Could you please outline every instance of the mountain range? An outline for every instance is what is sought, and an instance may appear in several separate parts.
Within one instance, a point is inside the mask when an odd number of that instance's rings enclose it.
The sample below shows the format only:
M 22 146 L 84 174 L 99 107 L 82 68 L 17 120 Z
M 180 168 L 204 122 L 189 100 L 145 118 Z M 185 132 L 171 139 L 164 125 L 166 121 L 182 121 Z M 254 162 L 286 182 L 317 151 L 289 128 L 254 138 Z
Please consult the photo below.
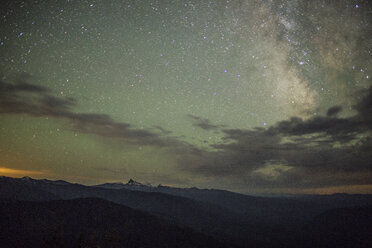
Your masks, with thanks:
M 370 237 L 372 218 L 372 195 L 353 195 L 345 194 L 323 195 L 299 195 L 288 197 L 262 197 L 245 195 L 223 190 L 190 188 L 176 188 L 159 185 L 155 187 L 139 183 L 131 179 L 126 183 L 109 183 L 92 186 L 71 183 L 64 181 L 38 180 L 27 177 L 21 178 L 0 177 L 0 224 L 2 229 L 0 242 L 0 247 L 26 247 L 47 246 L 53 243 L 54 247 L 95 247 L 168 247 L 372 247 L 372 241 Z

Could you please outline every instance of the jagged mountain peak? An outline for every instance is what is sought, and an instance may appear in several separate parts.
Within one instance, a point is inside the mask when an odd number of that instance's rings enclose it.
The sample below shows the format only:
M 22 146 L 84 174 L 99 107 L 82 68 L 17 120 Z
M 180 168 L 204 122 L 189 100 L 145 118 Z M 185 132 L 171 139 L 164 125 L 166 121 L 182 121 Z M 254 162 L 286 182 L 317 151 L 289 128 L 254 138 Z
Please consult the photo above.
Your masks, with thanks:
M 130 180 L 127 182 L 128 183 L 124 185 L 129 186 L 139 186 L 149 188 L 153 188 L 153 187 L 150 183 L 146 183 L 144 184 L 136 181 L 132 179 L 128 179 Z
M 25 181 L 30 181 L 35 179 L 32 179 L 32 178 L 28 176 L 23 176 L 25 177 L 20 178 Z
M 142 185 L 142 184 L 132 179 L 128 179 L 130 180 L 127 182 L 127 185 L 139 185 L 137 186 L 141 185 Z

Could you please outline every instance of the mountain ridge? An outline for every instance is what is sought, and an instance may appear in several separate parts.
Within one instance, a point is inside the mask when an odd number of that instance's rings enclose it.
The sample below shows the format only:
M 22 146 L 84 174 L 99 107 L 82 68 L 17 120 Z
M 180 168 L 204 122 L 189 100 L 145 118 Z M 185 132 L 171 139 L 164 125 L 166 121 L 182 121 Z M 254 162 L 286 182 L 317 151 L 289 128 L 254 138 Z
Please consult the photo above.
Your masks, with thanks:
M 186 227 L 180 226 L 170 221 L 133 209 L 98 198 L 81 198 L 70 200 L 56 200 L 44 202 L 11 201 L 5 202 L 0 202 L 0 224 L 2 231 L 0 235 L 1 247 L 62 247 L 71 247 L 78 245 L 86 247 L 93 247 L 93 245 L 104 247 L 176 247 L 234 247 Z M 32 235 L 28 235 L 30 231 Z
M 0 202 L 13 201 L 22 201 L 45 202 L 59 200 L 64 201 L 85 198 L 98 198 L 148 213 L 152 215 L 192 229 L 211 237 L 221 242 L 244 247 L 297 247 L 298 242 L 302 242 L 299 247 L 311 247 L 306 245 L 311 238 L 316 217 L 332 209 L 372 205 L 372 195 L 350 195 L 346 194 L 326 195 L 312 195 L 293 197 L 256 197 L 222 190 L 190 188 L 174 188 L 160 185 L 155 187 L 128 180 L 128 184 L 105 184 L 106 188 L 98 185 L 90 186 L 69 183 L 64 181 L 53 181 L 45 179 L 19 178 L 0 177 Z M 125 185 L 126 188 L 112 189 L 112 185 L 121 187 Z M 327 242 L 319 238 L 316 242 Z M 316 237 L 322 237 L 318 233 Z

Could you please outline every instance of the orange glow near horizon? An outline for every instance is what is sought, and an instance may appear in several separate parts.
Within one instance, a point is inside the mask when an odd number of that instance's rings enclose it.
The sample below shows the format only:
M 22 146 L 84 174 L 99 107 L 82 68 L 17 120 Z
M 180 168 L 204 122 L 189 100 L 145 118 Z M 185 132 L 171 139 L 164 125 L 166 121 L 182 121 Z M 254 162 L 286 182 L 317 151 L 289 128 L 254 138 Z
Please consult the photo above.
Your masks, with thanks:
M 13 169 L 4 167 L 0 167 L 0 175 L 9 176 L 21 176 L 38 175 L 43 175 L 47 173 L 44 171 L 37 171 L 29 170 Z

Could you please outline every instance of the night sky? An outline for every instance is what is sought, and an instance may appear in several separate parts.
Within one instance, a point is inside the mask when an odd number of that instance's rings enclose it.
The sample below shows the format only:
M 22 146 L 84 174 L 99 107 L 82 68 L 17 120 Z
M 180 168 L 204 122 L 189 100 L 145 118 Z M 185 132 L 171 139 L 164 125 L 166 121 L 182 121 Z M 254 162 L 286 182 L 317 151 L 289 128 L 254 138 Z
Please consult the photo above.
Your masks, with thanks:
M 7 176 L 58 179 L 87 184 L 126 181 L 130 178 L 146 183 L 183 187 L 220 188 L 246 193 L 372 193 L 372 89 L 371 85 L 372 10 L 367 1 L 331 1 L 185 0 L 80 1 L 76 0 L 31 0 L 2 2 L 0 20 L 0 174 Z

